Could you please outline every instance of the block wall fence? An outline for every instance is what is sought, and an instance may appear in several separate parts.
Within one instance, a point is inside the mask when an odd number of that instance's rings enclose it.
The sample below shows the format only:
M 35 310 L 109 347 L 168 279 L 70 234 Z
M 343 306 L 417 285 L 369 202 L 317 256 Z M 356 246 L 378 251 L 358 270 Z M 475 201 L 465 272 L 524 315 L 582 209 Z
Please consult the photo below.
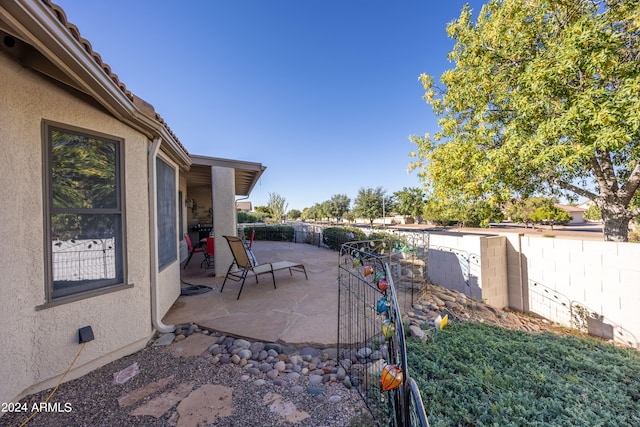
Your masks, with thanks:
M 497 308 L 508 308 L 537 314 L 566 326 L 575 326 L 583 321 L 590 333 L 640 348 L 640 244 L 539 237 L 512 233 L 488 235 L 430 232 L 428 270 L 430 282 L 480 298 Z

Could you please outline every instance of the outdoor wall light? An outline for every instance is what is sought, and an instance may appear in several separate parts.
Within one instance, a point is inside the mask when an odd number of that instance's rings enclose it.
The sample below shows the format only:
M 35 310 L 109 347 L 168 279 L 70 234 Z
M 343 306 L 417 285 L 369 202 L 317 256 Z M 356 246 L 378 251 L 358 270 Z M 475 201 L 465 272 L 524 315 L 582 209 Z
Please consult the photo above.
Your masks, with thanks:
M 192 207 L 193 209 L 194 204 L 194 200 L 192 199 L 188 199 L 187 201 L 186 199 L 185 205 L 186 207 L 191 209 Z

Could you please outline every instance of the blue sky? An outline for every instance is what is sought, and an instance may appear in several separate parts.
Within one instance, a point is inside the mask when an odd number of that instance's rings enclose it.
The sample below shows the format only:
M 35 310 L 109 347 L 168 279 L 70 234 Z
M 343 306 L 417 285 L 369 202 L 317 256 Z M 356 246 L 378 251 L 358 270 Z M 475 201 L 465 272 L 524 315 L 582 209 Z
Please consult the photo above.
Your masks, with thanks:
M 408 174 L 409 153 L 414 149 L 408 136 L 436 131 L 436 118 L 424 100 L 418 77 L 422 72 L 438 77 L 452 65 L 446 58 L 454 43 L 446 34 L 446 24 L 459 16 L 465 1 L 414 0 L 395 2 L 376 0 L 234 0 L 188 1 L 54 0 L 130 91 L 152 104 L 191 154 L 259 162 L 268 167 L 249 198 L 255 206 L 267 204 L 269 192 L 285 196 L 290 209 L 303 209 L 341 192 L 354 200 L 359 188 L 383 187 L 387 193 L 421 185 L 415 173 Z M 484 2 L 470 1 L 476 14 Z

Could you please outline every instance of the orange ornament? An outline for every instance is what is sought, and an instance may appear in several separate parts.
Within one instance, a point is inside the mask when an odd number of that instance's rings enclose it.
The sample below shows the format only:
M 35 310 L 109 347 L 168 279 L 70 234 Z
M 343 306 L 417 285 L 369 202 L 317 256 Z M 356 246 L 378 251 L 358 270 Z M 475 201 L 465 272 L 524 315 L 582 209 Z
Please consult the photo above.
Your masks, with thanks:
M 364 267 L 364 276 L 369 276 L 367 275 L 373 274 L 373 267 L 369 265 L 368 265 Z
M 387 391 L 396 389 L 402 384 L 403 380 L 403 373 L 401 369 L 397 365 L 393 364 L 387 364 L 382 371 L 381 381 L 383 390 Z

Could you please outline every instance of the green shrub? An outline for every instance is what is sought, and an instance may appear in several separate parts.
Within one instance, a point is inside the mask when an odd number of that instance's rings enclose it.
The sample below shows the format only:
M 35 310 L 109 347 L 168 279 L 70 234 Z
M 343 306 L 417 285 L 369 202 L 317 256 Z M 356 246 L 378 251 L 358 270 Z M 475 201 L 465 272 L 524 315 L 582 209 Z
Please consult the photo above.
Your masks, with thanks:
M 258 212 L 252 213 L 241 211 L 237 213 L 237 217 L 238 223 L 252 223 L 263 222 L 265 215 L 264 213 Z
M 330 227 L 323 230 L 323 243 L 332 249 L 339 250 L 341 245 L 350 241 L 356 241 L 363 240 L 367 237 L 362 231 L 357 228 L 351 227 Z
M 255 231 L 255 235 L 254 240 L 283 241 L 294 241 L 295 233 L 294 227 L 290 226 L 264 226 L 260 227 L 244 227 L 244 237 L 248 240 L 251 235 L 252 231 Z
M 431 426 L 467 426 L 546 425 L 569 426 L 602 425 L 621 426 L 640 425 L 640 415 L 637 410 L 640 399 L 640 355 L 634 350 L 621 348 L 590 338 L 585 339 L 548 333 L 536 334 L 510 330 L 482 323 L 451 323 L 431 341 L 407 340 L 409 372 L 418 384 Z

